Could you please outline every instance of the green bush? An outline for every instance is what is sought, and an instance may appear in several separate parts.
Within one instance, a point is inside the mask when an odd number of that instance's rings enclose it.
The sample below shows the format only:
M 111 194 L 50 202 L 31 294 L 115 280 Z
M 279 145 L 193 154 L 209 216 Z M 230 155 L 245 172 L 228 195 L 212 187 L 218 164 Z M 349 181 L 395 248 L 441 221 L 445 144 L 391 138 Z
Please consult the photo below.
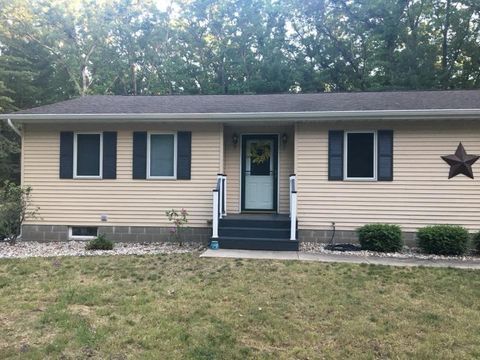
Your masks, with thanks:
M 396 225 L 386 224 L 367 224 L 357 230 L 361 247 L 362 249 L 366 250 L 384 252 L 395 252 L 400 251 L 403 247 L 402 233 L 400 227 Z
M 86 246 L 86 250 L 112 250 L 114 246 L 114 242 L 108 239 L 104 236 L 106 235 L 102 234 L 100 235 L 94 239 L 88 242 Z
M 430 254 L 449 255 L 463 255 L 468 249 L 469 239 L 470 237 L 468 232 L 464 227 L 451 225 L 436 225 L 434 226 L 428 226 L 420 229 L 417 234 L 418 246 L 425 252 Z
M 473 244 L 477 252 L 480 253 L 480 231 L 473 236 Z
M 16 242 L 17 237 L 20 235 L 22 223 L 27 219 L 35 218 L 38 210 L 38 208 L 33 207 L 31 203 L 31 188 L 20 186 L 8 181 L 5 181 L 2 186 L 0 183 L 0 240 L 7 240 L 12 244 Z

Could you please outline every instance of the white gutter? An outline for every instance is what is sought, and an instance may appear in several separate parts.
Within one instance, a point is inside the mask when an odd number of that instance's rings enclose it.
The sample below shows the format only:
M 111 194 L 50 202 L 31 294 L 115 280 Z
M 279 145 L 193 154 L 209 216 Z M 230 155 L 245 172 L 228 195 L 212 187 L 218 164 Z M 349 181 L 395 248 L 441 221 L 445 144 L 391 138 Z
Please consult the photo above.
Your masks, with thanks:
M 10 118 L 8 118 L 7 121 L 7 123 L 10 127 L 18 136 L 22 137 L 22 135 L 19 129 L 16 127 L 15 126 Z
M 0 118 L 11 119 L 23 122 L 40 122 L 71 121 L 81 120 L 94 122 L 99 120 L 126 121 L 136 120 L 169 122 L 167 121 L 184 122 L 192 122 L 204 120 L 208 120 L 211 122 L 220 122 L 258 120 L 262 119 L 280 121 L 306 121 L 353 120 L 357 119 L 370 120 L 409 120 L 426 119 L 435 120 L 458 119 L 475 119 L 480 120 L 480 109 L 431 109 L 427 110 L 372 110 L 350 111 L 320 111 L 298 112 L 259 112 L 237 113 L 124 113 L 114 114 L 110 113 L 86 114 L 0 114 Z

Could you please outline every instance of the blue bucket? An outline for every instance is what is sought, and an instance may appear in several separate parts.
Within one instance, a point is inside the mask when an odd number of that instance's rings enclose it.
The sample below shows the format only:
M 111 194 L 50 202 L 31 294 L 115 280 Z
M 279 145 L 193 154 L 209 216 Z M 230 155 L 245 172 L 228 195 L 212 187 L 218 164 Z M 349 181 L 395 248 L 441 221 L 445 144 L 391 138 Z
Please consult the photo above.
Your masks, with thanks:
M 218 250 L 219 249 L 219 245 L 218 241 L 216 241 L 212 240 L 210 243 L 210 249 L 214 250 Z

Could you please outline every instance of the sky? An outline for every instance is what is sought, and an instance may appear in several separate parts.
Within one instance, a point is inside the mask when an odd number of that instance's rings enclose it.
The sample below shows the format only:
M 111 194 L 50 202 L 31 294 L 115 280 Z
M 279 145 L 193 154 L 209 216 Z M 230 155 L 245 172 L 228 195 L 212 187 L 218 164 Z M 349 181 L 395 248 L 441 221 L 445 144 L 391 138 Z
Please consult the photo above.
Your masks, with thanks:
M 157 4 L 160 9 L 165 11 L 170 4 L 171 4 L 172 0 L 156 0 Z

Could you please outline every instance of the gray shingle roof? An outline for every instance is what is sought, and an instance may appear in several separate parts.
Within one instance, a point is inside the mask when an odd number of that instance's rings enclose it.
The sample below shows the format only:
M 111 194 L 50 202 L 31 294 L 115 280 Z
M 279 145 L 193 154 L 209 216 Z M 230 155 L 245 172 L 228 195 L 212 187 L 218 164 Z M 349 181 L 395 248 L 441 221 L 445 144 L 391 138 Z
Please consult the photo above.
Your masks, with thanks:
M 246 95 L 197 95 L 153 96 L 105 96 L 101 95 L 87 96 L 18 112 L 14 114 L 137 114 L 228 113 L 281 112 L 351 111 L 372 110 L 420 110 L 443 109 L 480 109 L 480 90 L 459 90 L 455 91 L 421 91 L 375 92 L 329 93 L 307 94 Z

